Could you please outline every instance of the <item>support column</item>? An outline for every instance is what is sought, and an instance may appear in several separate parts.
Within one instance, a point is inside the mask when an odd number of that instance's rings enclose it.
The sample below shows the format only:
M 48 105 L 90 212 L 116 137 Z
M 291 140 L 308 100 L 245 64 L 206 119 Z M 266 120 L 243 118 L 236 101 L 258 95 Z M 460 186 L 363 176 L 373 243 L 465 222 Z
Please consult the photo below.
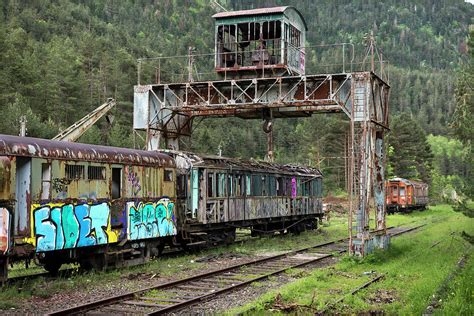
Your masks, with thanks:
M 389 238 L 386 234 L 385 215 L 384 166 L 384 135 L 383 130 L 376 121 L 377 109 L 373 97 L 371 77 L 367 76 L 354 77 L 352 85 L 352 92 L 353 107 L 351 119 L 351 169 L 350 176 L 351 186 L 350 195 L 351 199 L 350 210 L 350 236 L 354 234 L 352 219 L 355 217 L 355 231 L 356 237 L 350 239 L 350 253 L 356 255 L 363 256 L 371 252 L 377 247 L 384 248 L 388 246 Z M 370 231 L 370 201 L 374 197 L 375 217 L 375 232 Z

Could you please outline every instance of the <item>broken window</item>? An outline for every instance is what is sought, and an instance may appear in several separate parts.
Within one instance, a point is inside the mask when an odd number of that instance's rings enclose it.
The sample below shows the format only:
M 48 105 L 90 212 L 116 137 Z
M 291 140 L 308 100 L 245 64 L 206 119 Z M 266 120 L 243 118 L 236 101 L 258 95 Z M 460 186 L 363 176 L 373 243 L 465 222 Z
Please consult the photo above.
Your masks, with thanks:
M 214 189 L 215 185 L 214 181 L 215 178 L 214 173 L 208 173 L 207 188 L 208 193 L 208 197 L 214 197 L 215 190 Z
M 164 172 L 164 181 L 167 182 L 173 181 L 173 172 L 174 171 L 165 169 Z
M 42 178 L 41 195 L 41 199 L 48 199 L 50 198 L 51 178 L 51 164 L 49 163 L 43 163 L 42 166 Z

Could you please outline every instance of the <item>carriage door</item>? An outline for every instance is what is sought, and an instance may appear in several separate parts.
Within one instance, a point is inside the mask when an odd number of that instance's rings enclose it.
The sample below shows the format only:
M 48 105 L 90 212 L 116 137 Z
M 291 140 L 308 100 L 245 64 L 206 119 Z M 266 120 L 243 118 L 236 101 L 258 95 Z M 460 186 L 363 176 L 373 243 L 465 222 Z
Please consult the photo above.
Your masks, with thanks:
M 16 157 L 16 199 L 14 219 L 14 232 L 15 236 L 25 236 L 29 235 L 29 220 L 32 220 L 29 215 L 29 211 L 28 198 L 31 193 L 31 158 L 23 157 Z

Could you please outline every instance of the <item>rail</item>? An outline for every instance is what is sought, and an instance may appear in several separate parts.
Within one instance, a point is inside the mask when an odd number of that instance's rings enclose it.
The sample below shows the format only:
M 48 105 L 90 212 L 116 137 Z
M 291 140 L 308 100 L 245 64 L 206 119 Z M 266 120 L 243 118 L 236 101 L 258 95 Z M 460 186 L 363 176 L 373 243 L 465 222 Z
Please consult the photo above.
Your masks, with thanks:
M 304 248 L 235 265 L 221 269 L 196 275 L 183 279 L 162 284 L 84 304 L 50 313 L 49 315 L 67 315 L 83 313 L 92 311 L 102 313 L 111 313 L 120 314 L 139 313 L 149 315 L 158 315 L 176 311 L 219 294 L 225 293 L 244 286 L 256 281 L 260 281 L 289 270 L 307 265 L 347 252 L 347 237 Z M 425 225 L 405 229 L 398 227 L 387 228 L 393 237 L 417 229 Z M 303 253 L 307 254 L 304 256 L 297 256 Z

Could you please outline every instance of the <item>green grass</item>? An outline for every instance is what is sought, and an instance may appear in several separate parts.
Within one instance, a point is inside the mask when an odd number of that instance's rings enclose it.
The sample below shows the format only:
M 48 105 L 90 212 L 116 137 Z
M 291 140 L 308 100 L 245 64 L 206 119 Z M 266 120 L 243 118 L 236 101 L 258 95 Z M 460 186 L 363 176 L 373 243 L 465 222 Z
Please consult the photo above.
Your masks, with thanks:
M 471 255 L 468 259 L 465 266 L 461 271 L 461 273 L 451 282 L 446 294 L 442 299 L 443 301 L 440 309 L 436 310 L 435 314 L 440 315 L 474 315 L 474 303 L 473 305 L 474 297 L 474 257 Z
M 43 278 L 27 281 L 23 284 L 16 284 L 4 287 L 0 293 L 0 309 L 5 309 L 16 306 L 21 306 L 22 302 L 32 297 L 47 298 L 56 293 L 65 293 L 72 291 L 92 289 L 108 288 L 119 279 L 123 280 L 124 285 L 132 290 L 136 284 L 135 277 L 127 278 L 128 275 L 141 274 L 148 275 L 184 277 L 191 273 L 195 274 L 200 273 L 207 263 L 196 262 L 196 259 L 210 255 L 216 255 L 233 253 L 243 255 L 259 255 L 267 253 L 281 252 L 301 248 L 347 236 L 347 219 L 334 217 L 329 224 L 315 231 L 304 232 L 298 236 L 290 235 L 258 238 L 254 238 L 228 246 L 215 247 L 198 253 L 184 255 L 174 258 L 163 258 L 152 261 L 144 265 L 103 272 L 94 272 L 74 275 L 68 278 L 61 278 L 47 283 Z M 442 216 L 450 216 L 450 213 L 441 212 L 435 217 L 436 209 L 428 212 L 414 213 L 408 215 L 394 215 L 387 217 L 388 225 L 411 224 L 414 220 L 419 222 L 433 220 Z M 21 267 L 16 267 L 12 274 L 21 274 L 25 272 Z M 31 273 L 32 269 L 27 271 Z
M 472 252 L 472 246 L 460 236 L 463 230 L 473 235 L 474 231 L 474 220 L 454 212 L 447 206 L 438 206 L 424 212 L 417 212 L 407 215 L 394 215 L 388 217 L 388 225 L 398 225 L 404 223 L 429 223 L 422 230 L 406 235 L 402 235 L 393 239 L 389 250 L 376 252 L 362 259 L 346 256 L 333 267 L 315 270 L 308 276 L 265 294 L 255 301 L 240 308 L 230 311 L 230 314 L 261 314 L 271 312 L 273 303 L 279 293 L 283 302 L 309 306 L 313 299 L 312 309 L 302 308 L 299 313 L 312 313 L 316 310 L 320 310 L 377 275 L 384 274 L 385 278 L 353 296 L 347 294 L 343 302 L 329 309 L 332 312 L 348 314 L 383 310 L 389 314 L 400 314 L 404 315 L 421 314 L 430 302 L 432 296 L 445 279 L 455 267 L 458 260 L 465 252 Z M 448 313 L 458 313 L 464 311 L 472 311 L 472 303 L 467 304 L 470 294 L 472 302 L 472 258 L 457 282 L 459 286 L 454 283 L 451 297 L 442 310 Z M 375 271 L 371 276 L 363 272 Z M 377 302 L 377 298 L 383 298 L 382 302 Z

